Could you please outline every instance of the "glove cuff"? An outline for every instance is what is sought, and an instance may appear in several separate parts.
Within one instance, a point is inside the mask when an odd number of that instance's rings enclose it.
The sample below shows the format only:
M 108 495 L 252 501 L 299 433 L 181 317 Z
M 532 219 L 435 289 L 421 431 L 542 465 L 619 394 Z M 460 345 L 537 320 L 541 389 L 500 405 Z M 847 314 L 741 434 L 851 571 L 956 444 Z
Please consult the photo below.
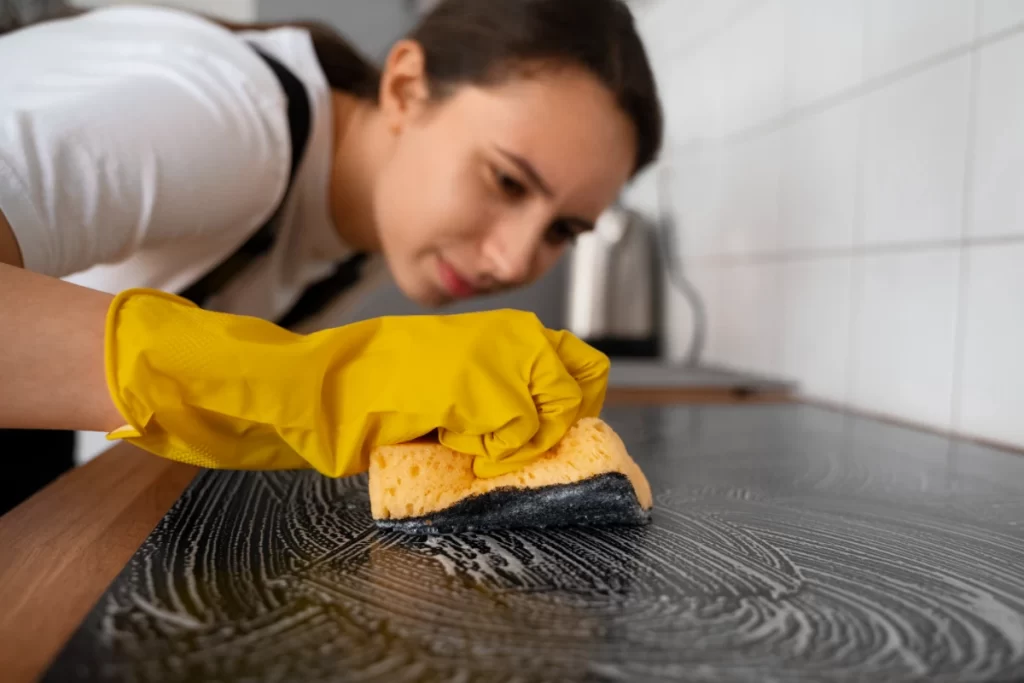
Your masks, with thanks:
M 105 334 L 105 361 L 108 390 L 126 425 L 108 434 L 108 439 L 123 439 L 162 457 L 204 467 L 242 469 L 276 469 L 309 466 L 282 438 L 281 430 L 290 428 L 280 408 L 295 354 L 290 351 L 302 337 L 260 319 L 205 311 L 186 299 L 152 289 L 129 289 L 117 295 L 108 310 Z

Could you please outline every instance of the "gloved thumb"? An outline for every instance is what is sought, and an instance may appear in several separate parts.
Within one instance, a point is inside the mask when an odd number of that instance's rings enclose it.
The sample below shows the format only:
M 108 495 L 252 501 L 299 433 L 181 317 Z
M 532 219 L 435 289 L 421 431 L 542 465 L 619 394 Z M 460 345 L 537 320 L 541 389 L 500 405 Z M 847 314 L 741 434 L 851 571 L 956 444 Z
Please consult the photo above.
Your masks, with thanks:
M 566 369 L 580 387 L 582 395 L 582 402 L 576 419 L 599 416 L 605 400 L 610 369 L 610 359 L 603 353 L 581 340 L 569 331 L 558 331 L 546 329 L 545 333 Z

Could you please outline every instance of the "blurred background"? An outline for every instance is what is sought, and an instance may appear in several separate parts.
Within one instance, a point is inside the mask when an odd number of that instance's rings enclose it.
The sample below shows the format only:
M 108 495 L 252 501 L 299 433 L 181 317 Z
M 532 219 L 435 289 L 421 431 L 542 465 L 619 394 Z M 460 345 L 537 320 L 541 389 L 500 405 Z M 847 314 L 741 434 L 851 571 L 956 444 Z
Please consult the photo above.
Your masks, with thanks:
M 1024 316 L 1019 309 L 1024 283 L 1024 3 L 1018 0 L 666 0 L 634 4 L 657 71 L 668 116 L 670 146 L 662 158 L 672 172 L 672 204 L 680 233 L 679 254 L 707 304 L 709 329 L 704 361 L 793 378 L 809 397 L 930 427 L 1018 446 L 1023 446 Z M 686 309 L 668 296 L 669 353 L 678 354 L 685 334 Z M 634 188 L 635 202 L 650 204 L 650 177 Z
M 1019 307 L 1024 283 L 1024 0 L 638 0 L 631 3 L 656 71 L 666 112 L 669 138 L 660 163 L 637 180 L 622 199 L 622 208 L 653 237 L 637 247 L 653 251 L 657 262 L 617 275 L 628 286 L 651 281 L 631 296 L 648 298 L 652 314 L 638 323 L 658 342 L 645 361 L 681 383 L 696 372 L 726 369 L 740 377 L 792 382 L 812 400 L 1009 445 L 1024 446 L 1024 423 L 1016 412 L 1024 402 L 1024 318 Z M 404 0 L 174 0 L 166 3 L 241 20 L 326 19 L 371 56 L 380 58 L 432 3 Z M 621 245 L 597 236 L 536 286 L 516 294 L 460 306 L 457 310 L 510 306 L 536 311 L 550 327 L 593 325 L 581 309 L 607 305 L 593 289 Z M 385 313 L 416 312 L 387 282 L 359 310 L 338 312 L 334 324 Z M 77 6 L 98 6 L 107 2 L 78 0 Z

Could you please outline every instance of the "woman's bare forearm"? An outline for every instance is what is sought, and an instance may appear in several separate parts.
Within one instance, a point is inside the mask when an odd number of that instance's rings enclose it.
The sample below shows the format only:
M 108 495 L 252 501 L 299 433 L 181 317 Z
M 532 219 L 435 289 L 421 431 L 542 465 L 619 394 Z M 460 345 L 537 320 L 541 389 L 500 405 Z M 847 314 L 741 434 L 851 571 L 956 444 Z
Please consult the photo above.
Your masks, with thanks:
M 106 312 L 113 298 L 109 295 L 21 269 L 13 265 L 0 263 L 0 428 L 70 429 L 109 432 L 124 423 L 107 391 L 104 366 L 104 335 Z

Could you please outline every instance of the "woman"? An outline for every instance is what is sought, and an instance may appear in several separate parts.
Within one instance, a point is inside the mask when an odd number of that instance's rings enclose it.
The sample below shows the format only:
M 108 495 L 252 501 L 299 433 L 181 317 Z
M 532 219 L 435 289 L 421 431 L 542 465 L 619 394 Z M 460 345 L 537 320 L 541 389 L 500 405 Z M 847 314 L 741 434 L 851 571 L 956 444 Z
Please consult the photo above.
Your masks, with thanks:
M 661 139 L 660 109 L 650 69 L 627 8 L 618 0 L 445 0 L 391 51 L 380 73 L 321 25 L 229 26 L 167 8 L 111 8 L 30 27 L 0 38 L 0 344 L 0 428 L 104 430 L 162 456 L 213 467 L 270 468 L 311 466 L 333 477 L 361 471 L 369 448 L 437 431 L 443 443 L 475 455 L 481 477 L 516 468 L 560 439 L 575 419 L 601 410 L 608 359 L 566 334 L 544 329 L 534 316 L 508 311 L 464 315 L 386 318 L 302 336 L 286 330 L 313 326 L 316 313 L 336 297 L 358 295 L 357 282 L 384 265 L 407 296 L 427 307 L 531 283 L 553 265 L 576 234 L 589 229 L 631 176 L 655 158 Z

